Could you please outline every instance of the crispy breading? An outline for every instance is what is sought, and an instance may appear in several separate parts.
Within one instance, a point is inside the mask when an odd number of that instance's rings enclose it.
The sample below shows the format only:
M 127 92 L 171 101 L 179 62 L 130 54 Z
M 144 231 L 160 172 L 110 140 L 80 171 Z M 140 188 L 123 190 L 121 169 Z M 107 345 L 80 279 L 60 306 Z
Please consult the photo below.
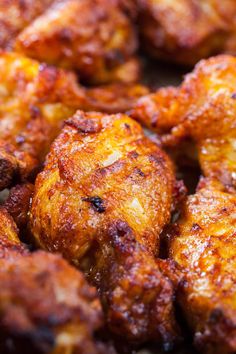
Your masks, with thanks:
M 37 60 L 65 68 L 77 70 L 81 78 L 87 82 L 96 83 L 101 83 L 114 81 L 135 82 L 139 76 L 139 64 L 138 59 L 134 57 L 137 47 L 137 36 L 131 19 L 134 15 L 134 5 L 131 1 L 126 3 L 120 0 L 47 0 L 41 1 L 23 0 L 3 0 L 0 4 L 0 23 L 1 27 L 0 42 L 0 49 L 11 48 Z
M 129 109 L 137 98 L 148 91 L 140 85 L 133 85 L 115 84 L 105 87 L 86 89 L 78 84 L 74 74 L 45 64 L 40 64 L 17 53 L 0 53 L 0 74 L 1 78 L 0 91 L 0 189 L 7 187 L 16 181 L 28 180 L 43 161 L 51 143 L 61 129 L 64 120 L 73 114 L 79 108 L 86 110 L 99 110 L 113 112 Z
M 221 53 L 236 53 L 235 28 L 236 30 L 236 4 L 234 0 L 226 0 L 222 2 L 217 0 L 139 0 L 138 1 L 140 9 L 139 24 L 142 39 L 142 43 L 146 50 L 155 57 L 161 58 L 187 65 L 193 65 L 200 59 Z
M 62 132 L 54 142 L 47 158 L 44 170 L 37 178 L 31 212 L 31 231 L 36 241 L 40 246 L 53 252 L 58 251 L 85 271 L 90 279 L 100 290 L 109 326 L 113 332 L 132 342 L 144 342 L 150 339 L 164 343 L 166 347 L 171 345 L 176 334 L 176 328 L 173 313 L 173 289 L 169 280 L 163 275 L 155 261 L 155 255 L 159 247 L 159 236 L 165 224 L 169 222 L 174 200 L 174 192 L 176 187 L 173 167 L 166 154 L 145 136 L 140 126 L 126 115 L 119 114 L 110 116 L 98 113 L 86 114 L 79 110 L 74 117 L 68 120 Z
M 170 249 L 170 254 L 183 272 L 183 276 L 178 294 L 178 300 L 190 327 L 193 331 L 195 344 L 201 352 L 212 354 L 224 354 L 235 353 L 236 349 L 236 277 L 235 273 L 236 265 L 236 243 L 235 232 L 236 210 L 236 195 L 226 192 L 219 182 L 203 180 L 200 184 L 197 193 L 189 197 L 183 207 L 180 220 L 176 225 Z
M 112 84 L 108 84 L 86 89 L 86 102 L 82 108 L 86 111 L 97 111 L 109 113 L 120 113 L 125 112 L 131 109 L 135 105 L 137 100 L 141 97 L 147 95 L 150 91 L 148 88 L 141 84 L 132 84 L 114 83 Z
M 236 59 L 231 56 L 223 55 L 201 61 L 195 68 L 193 72 L 187 75 L 182 85 L 178 88 L 165 88 L 148 97 L 140 99 L 137 105 L 131 112 L 131 116 L 158 133 L 162 135 L 162 142 L 168 146 L 175 147 L 186 138 L 190 138 L 195 142 L 198 152 L 198 157 L 202 171 L 206 177 L 213 177 L 219 180 L 230 189 L 236 187 L 236 131 L 235 127 L 236 123 Z
M 57 354 L 61 353 L 90 354 L 114 353 L 114 351 L 97 339 L 95 333 L 103 324 L 103 317 L 100 303 L 97 297 L 95 288 L 88 285 L 83 275 L 59 256 L 50 254 L 43 251 L 37 251 L 31 254 L 19 241 L 16 226 L 11 218 L 4 209 L 0 209 L 0 316 L 0 353 L 44 353 Z
M 41 15 L 54 0 L 1 0 L 0 5 L 0 26 L 1 30 L 0 35 L 0 49 L 11 49 L 18 34 L 26 27 L 37 17 Z

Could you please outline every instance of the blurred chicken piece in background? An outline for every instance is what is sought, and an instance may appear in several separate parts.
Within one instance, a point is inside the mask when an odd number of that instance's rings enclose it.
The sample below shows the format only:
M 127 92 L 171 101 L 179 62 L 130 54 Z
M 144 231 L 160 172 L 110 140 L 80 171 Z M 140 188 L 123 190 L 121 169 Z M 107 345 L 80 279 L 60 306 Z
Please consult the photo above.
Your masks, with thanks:
M 186 65 L 193 65 L 198 61 L 203 58 L 222 53 L 236 54 L 236 2 L 233 0 L 225 0 L 223 1 L 215 0 L 136 0 L 139 7 L 139 30 L 141 34 L 141 42 L 146 51 L 154 57 L 169 61 Z
M 0 88 L 0 190 L 13 184 L 32 179 L 42 164 L 52 142 L 59 132 L 65 119 L 74 114 L 77 109 L 106 111 L 110 112 L 124 111 L 132 107 L 137 98 L 149 91 L 141 85 L 135 84 L 126 85 L 121 83 L 95 88 L 86 88 L 78 84 L 74 73 L 39 63 L 20 54 L 12 53 L 0 53 L 0 75 L 1 79 Z
M 54 255 L 41 251 L 30 253 L 26 247 L 19 242 L 17 228 L 14 222 L 2 207 L 0 213 L 0 281 L 1 285 L 0 292 L 0 352 L 6 354 L 35 353 L 39 354 L 44 353 L 57 354 L 62 353 L 87 354 L 116 354 L 111 345 L 103 343 L 96 337 L 96 332 L 103 327 L 103 317 L 100 303 L 96 295 L 95 289 L 89 286 L 81 273 L 76 270 L 58 255 Z

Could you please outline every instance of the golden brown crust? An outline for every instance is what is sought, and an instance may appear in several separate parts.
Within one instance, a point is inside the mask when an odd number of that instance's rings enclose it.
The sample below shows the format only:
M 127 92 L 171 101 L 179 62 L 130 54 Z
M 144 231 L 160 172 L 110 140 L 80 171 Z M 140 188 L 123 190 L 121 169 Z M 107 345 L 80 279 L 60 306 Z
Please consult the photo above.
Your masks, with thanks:
M 193 65 L 199 60 L 216 54 L 230 52 L 235 54 L 235 20 L 236 6 L 234 0 L 227 0 L 222 3 L 217 0 L 201 0 L 197 1 L 193 0 L 173 0 L 169 1 L 165 0 L 139 0 L 138 2 L 140 7 L 139 26 L 141 33 L 143 45 L 149 53 L 156 57 L 165 59 L 187 65 Z
M 157 132 L 163 134 L 162 139 L 163 143 L 169 146 L 175 147 L 180 142 L 189 137 L 196 143 L 201 169 L 206 177 L 213 177 L 219 179 L 223 184 L 229 188 L 235 187 L 236 170 L 235 157 L 236 152 L 235 147 L 235 130 L 236 92 L 235 88 L 236 84 L 236 59 L 231 56 L 224 55 L 201 61 L 197 66 L 192 73 L 187 75 L 182 85 L 177 89 L 162 89 L 156 93 L 146 98 L 141 99 L 132 112 L 132 116 Z
M 134 230 L 138 241 L 148 247 L 150 251 L 155 252 L 159 235 L 163 227 L 169 220 L 173 202 L 174 176 L 171 163 L 166 154 L 148 139 L 144 135 L 140 126 L 125 115 L 118 114 L 110 116 L 99 113 L 88 114 L 78 111 L 74 117 L 68 120 L 62 132 L 53 144 L 43 172 L 38 176 L 36 184 L 36 193 L 34 197 L 33 210 L 39 218 L 35 218 L 32 225 L 38 240 L 52 249 L 56 250 L 56 239 L 63 237 L 65 250 L 69 258 L 78 258 L 84 253 L 97 232 L 98 228 L 105 229 L 105 225 L 114 219 L 120 219 L 127 222 Z M 78 233 L 80 248 L 79 253 L 74 249 L 74 245 L 66 242 L 64 238 L 63 224 L 71 219 L 70 215 L 74 215 L 75 205 L 80 211 L 78 230 L 86 225 L 87 230 L 84 238 Z M 49 220 L 38 213 L 41 208 L 43 213 L 52 212 L 50 204 L 56 200 L 60 207 L 53 211 L 56 222 L 51 230 L 51 235 L 48 234 Z M 69 187 L 73 187 L 76 192 L 73 199 Z M 97 202 L 92 200 L 96 197 L 104 200 Z M 73 225 L 75 221 L 71 220 L 70 229 L 74 229 Z M 43 196 L 44 203 L 39 204 Z M 43 209 L 48 204 L 48 210 Z M 45 197 L 49 202 L 45 203 Z M 39 222 L 42 217 L 43 223 Z
M 0 343 L 0 351 L 4 353 L 45 353 L 58 354 L 62 353 L 89 354 L 115 353 L 108 346 L 96 339 L 96 331 L 103 326 L 103 317 L 100 303 L 97 297 L 95 288 L 89 286 L 81 273 L 76 270 L 58 255 L 54 255 L 41 251 L 31 253 L 19 242 L 17 229 L 12 219 L 2 207 L 0 213 Z
M 78 100 L 79 94 L 76 84 L 76 80 L 73 75 L 36 62 L 14 53 L 0 53 L 1 92 L 0 93 L 0 137 L 2 154 L 1 163 L 1 175 L 9 178 L 5 181 L 1 177 L 1 188 L 7 187 L 18 174 L 21 180 L 27 179 L 32 171 L 42 162 L 45 155 L 49 148 L 51 142 L 58 132 L 63 119 L 75 111 L 76 100 Z M 7 165 L 8 172 L 5 170 Z
M 178 329 L 175 319 L 173 306 L 174 296 L 173 286 L 168 278 L 163 275 L 166 265 L 159 260 L 155 260 L 144 246 L 136 241 L 134 233 L 127 223 L 120 220 L 116 220 L 109 226 L 106 234 L 99 234 L 96 241 L 88 254 L 82 261 L 83 268 L 86 272 L 89 280 L 98 287 L 104 307 L 108 325 L 112 332 L 119 338 L 125 338 L 130 343 L 153 341 L 161 343 L 165 349 L 172 349 L 177 339 Z M 98 246 L 102 244 L 107 246 L 105 247 Z
M 159 236 L 165 224 L 170 220 L 175 182 L 172 165 L 165 153 L 145 137 L 140 126 L 125 115 L 118 114 L 110 116 L 97 113 L 85 114 L 79 110 L 74 117 L 68 120 L 62 132 L 52 145 L 44 170 L 37 178 L 31 213 L 31 230 L 37 243 L 51 251 L 59 251 L 87 272 L 93 268 L 91 277 L 99 289 L 107 305 L 106 309 L 109 326 L 116 334 L 125 336 L 129 341 L 140 342 L 150 339 L 170 343 L 174 339 L 175 327 L 172 305 L 173 291 L 170 283 L 162 274 L 155 262 L 154 255 L 158 249 Z M 137 293 L 134 301 L 135 288 Z
M 28 180 L 39 167 L 49 149 L 51 143 L 62 127 L 63 121 L 80 108 L 86 110 L 94 109 L 111 112 L 129 109 L 137 98 L 148 91 L 140 85 L 132 85 L 116 84 L 95 89 L 85 89 L 78 84 L 73 73 L 42 64 L 15 53 L 0 53 L 0 74 L 1 78 L 0 93 L 0 190 L 16 182 Z
M 236 353 L 236 284 L 235 271 L 236 263 L 235 248 L 236 244 L 235 237 L 235 225 L 236 195 L 225 192 L 223 187 L 218 182 L 202 181 L 198 191 L 195 195 L 189 197 L 182 210 L 181 218 L 177 225 L 171 245 L 171 255 L 181 268 L 184 274 L 181 283 L 178 296 L 178 300 L 191 328 L 195 335 L 195 343 L 200 350 L 212 354 L 223 354 Z
M 55 1 L 37 18 L 26 26 L 24 30 L 17 36 L 14 49 L 40 61 L 66 68 L 78 70 L 79 74 L 85 81 L 95 83 L 102 83 L 112 81 L 118 81 L 133 82 L 138 79 L 139 71 L 138 69 L 139 65 L 138 60 L 132 60 L 137 47 L 137 40 L 133 25 L 129 17 L 130 10 L 132 11 L 131 3 L 125 6 L 120 0 L 62 0 L 60 1 Z M 32 2 L 29 6 L 34 6 Z
M 0 39 L 0 49 L 11 49 L 17 35 L 34 20 L 37 16 L 41 15 L 54 0 L 2 0 L 0 3 L 0 26 L 1 30 Z

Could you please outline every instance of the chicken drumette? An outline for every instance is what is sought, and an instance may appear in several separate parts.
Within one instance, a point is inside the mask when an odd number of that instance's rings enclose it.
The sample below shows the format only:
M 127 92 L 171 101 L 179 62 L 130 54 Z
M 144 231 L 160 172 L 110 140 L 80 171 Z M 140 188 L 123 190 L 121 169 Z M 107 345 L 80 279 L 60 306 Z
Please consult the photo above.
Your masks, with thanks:
M 21 179 L 26 179 L 43 159 L 49 148 L 51 142 L 58 133 L 60 125 L 64 118 L 68 116 L 75 111 L 76 101 L 78 102 L 80 92 L 77 87 L 75 77 L 71 74 L 67 74 L 61 70 L 46 66 L 16 54 L 10 53 L 4 53 L 0 55 L 0 73 L 1 77 L 0 98 L 0 187 L 3 188 L 8 186 L 16 175 L 20 175 Z
M 203 174 L 207 177 L 216 178 L 224 184 L 228 189 L 235 188 L 236 184 L 236 74 L 236 58 L 224 55 L 201 61 L 195 68 L 193 72 L 185 77 L 183 84 L 178 88 L 164 88 L 149 96 L 141 98 L 138 103 L 132 111 L 131 116 L 161 135 L 163 143 L 167 146 L 176 147 L 181 142 L 188 138 L 192 139 L 195 143 L 197 148 L 199 161 Z
M 0 23 L 2 31 L 0 37 L 0 48 L 12 48 L 35 59 L 65 68 L 78 70 L 81 78 L 87 82 L 96 83 L 115 81 L 135 82 L 139 75 L 139 62 L 134 56 L 137 46 L 136 34 L 131 19 L 133 5 L 130 0 L 126 3 L 120 0 L 47 0 L 41 1 L 23 0 L 15 0 L 7 1 L 3 0 L 0 4 Z
M 196 63 L 200 59 L 221 53 L 236 53 L 236 42 L 235 38 L 236 24 L 236 4 L 234 0 L 226 0 L 222 2 L 217 0 L 136 0 L 139 6 L 139 26 L 141 34 L 142 43 L 146 50 L 154 56 L 183 64 L 192 65 Z
M 190 327 L 193 331 L 195 344 L 201 352 L 212 354 L 231 354 L 236 352 L 236 250 L 235 226 L 236 222 L 236 195 L 228 193 L 218 181 L 202 180 L 195 195 L 189 196 L 182 209 L 180 220 L 173 230 L 170 248 L 170 255 L 177 263 L 183 273 L 177 298 L 181 306 Z
M 159 236 L 163 228 L 169 221 L 172 208 L 175 201 L 176 185 L 172 164 L 164 152 L 144 136 L 141 127 L 127 116 L 119 114 L 110 116 L 98 113 L 85 114 L 79 110 L 74 117 L 68 120 L 62 132 L 55 141 L 47 158 L 44 170 L 37 178 L 31 213 L 31 231 L 36 241 L 40 246 L 53 252 L 58 251 L 85 271 L 88 277 L 99 289 L 107 317 L 108 324 L 113 332 L 132 342 L 143 342 L 149 340 L 154 340 L 164 343 L 168 348 L 176 334 L 176 329 L 172 306 L 173 294 L 172 285 L 162 272 L 166 265 L 154 259 L 159 243 Z
M 178 88 L 162 88 L 155 94 L 142 98 L 133 110 L 131 115 L 158 133 L 165 145 L 175 147 L 186 138 L 191 138 L 196 144 L 201 169 L 206 178 L 201 181 L 195 195 L 189 197 L 183 206 L 180 219 L 175 226 L 171 234 L 170 255 L 176 262 L 182 274 L 179 279 L 179 289 L 177 298 L 190 327 L 194 333 L 195 344 L 201 352 L 223 354 L 236 353 L 236 299 L 235 295 L 236 285 L 235 268 L 236 270 L 235 231 L 236 199 L 235 188 L 236 166 L 235 161 L 236 121 L 235 117 L 236 109 L 236 59 L 230 56 L 220 56 L 199 62 L 192 74 L 187 75 L 182 85 Z
M 0 353 L 44 353 L 57 354 L 61 353 L 88 354 L 114 353 L 115 352 L 96 338 L 96 331 L 103 326 L 103 318 L 101 307 L 95 289 L 89 286 L 80 272 L 75 269 L 59 256 L 40 251 L 31 253 L 19 242 L 16 225 L 4 209 L 0 209 L 0 316 Z
M 15 53 L 0 53 L 0 74 L 1 78 L 0 91 L 0 189 L 7 187 L 15 180 L 27 180 L 43 161 L 52 141 L 57 135 L 63 123 L 64 119 L 69 117 L 79 108 L 86 110 L 93 109 L 112 112 L 126 110 L 136 98 L 146 91 L 142 86 L 115 84 L 104 87 L 89 89 L 79 86 L 73 73 L 42 64 Z
M 0 26 L 1 30 L 0 37 L 0 49 L 11 49 L 18 34 L 26 27 L 36 18 L 42 14 L 53 2 L 55 0 L 1 0 L 0 5 Z

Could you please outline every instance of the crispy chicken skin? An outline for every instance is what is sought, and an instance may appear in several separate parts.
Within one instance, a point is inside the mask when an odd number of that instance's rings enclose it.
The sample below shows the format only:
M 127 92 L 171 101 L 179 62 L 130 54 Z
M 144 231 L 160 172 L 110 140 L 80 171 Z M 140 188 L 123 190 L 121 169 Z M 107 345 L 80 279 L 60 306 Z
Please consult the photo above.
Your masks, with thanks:
M 16 226 L 4 209 L 0 209 L 0 281 L 1 285 L 0 292 L 0 353 L 41 353 L 60 354 L 64 353 L 77 354 L 100 354 L 109 352 L 109 348 L 105 349 L 105 345 L 96 341 L 95 333 L 103 324 L 103 317 L 101 307 L 94 288 L 90 287 L 85 280 L 82 274 L 71 266 L 58 255 L 53 255 L 42 251 L 38 251 L 31 254 L 19 241 Z
M 143 45 L 149 53 L 156 57 L 165 59 L 187 65 L 192 65 L 201 59 L 221 53 L 235 53 L 236 48 L 235 41 L 236 15 L 236 4 L 234 0 L 226 0 L 222 2 L 217 0 L 141 0 L 137 0 L 140 8 L 139 25 Z
M 134 101 L 148 90 L 140 85 L 115 84 L 93 89 L 86 89 L 78 84 L 73 73 L 42 64 L 15 53 L 0 53 L 0 74 L 1 78 L 0 91 L 0 189 L 7 187 L 17 180 L 23 181 L 30 178 L 33 171 L 39 167 L 49 149 L 51 143 L 58 133 L 65 119 L 72 115 L 79 108 L 86 110 L 94 109 L 104 111 L 113 112 L 125 110 L 131 107 Z
M 195 68 L 193 72 L 187 75 L 182 85 L 178 88 L 172 88 L 162 89 L 151 95 L 140 99 L 135 108 L 131 111 L 131 116 L 158 133 L 162 135 L 162 141 L 168 146 L 175 146 L 185 139 L 190 137 L 196 144 L 200 165 L 204 175 L 207 177 L 213 177 L 219 180 L 230 189 L 236 187 L 236 139 L 236 117 L 236 59 L 231 56 L 222 55 L 201 61 Z
M 166 154 L 148 139 L 144 135 L 141 126 L 124 114 L 108 115 L 98 113 L 85 113 L 78 111 L 73 118 L 67 120 L 63 131 L 55 141 L 47 158 L 44 170 L 37 178 L 32 213 L 36 213 L 32 226 L 36 237 L 40 243 L 56 250 L 57 239 L 65 239 L 59 247 L 65 247 L 65 251 L 70 259 L 80 258 L 89 248 L 99 229 L 105 229 L 109 222 L 120 219 L 128 223 L 134 230 L 137 240 L 153 252 L 158 245 L 158 236 L 169 219 L 173 202 L 173 193 L 175 180 L 172 165 Z M 69 222 L 71 217 L 75 218 L 70 227 L 73 232 L 73 224 L 80 221 L 76 228 L 78 246 L 71 242 L 64 231 L 66 218 Z M 46 214 L 53 212 L 55 220 L 50 230 L 49 219 L 44 217 L 41 213 Z M 74 215 L 76 207 L 79 211 L 78 218 Z M 79 231 L 86 225 L 83 236 Z M 54 202 L 58 204 L 56 211 L 53 206 Z M 75 194 L 71 193 L 71 188 L 75 190 Z M 39 205 L 43 199 L 44 203 Z
M 170 255 L 184 272 L 178 295 L 178 299 L 189 325 L 193 329 L 195 343 L 201 352 L 212 354 L 227 354 L 236 352 L 236 277 L 235 273 L 236 265 L 236 246 L 235 229 L 236 207 L 236 195 L 228 193 L 217 181 L 202 180 L 195 195 L 189 196 L 182 210 L 180 220 L 176 226 L 170 248 Z
M 11 48 L 37 60 L 65 68 L 77 70 L 81 78 L 87 82 L 94 83 L 101 83 L 115 81 L 135 82 L 139 76 L 139 61 L 134 57 L 137 47 L 137 38 L 132 21 L 134 10 L 134 4 L 130 1 L 126 3 L 120 0 L 48 0 L 40 1 L 18 0 L 3 1 L 0 5 L 0 24 L 3 29 L 0 39 L 0 49 Z
M 0 26 L 1 30 L 0 35 L 0 49 L 11 49 L 14 44 L 15 39 L 22 30 L 29 25 L 37 17 L 41 15 L 54 0 L 0 0 Z
M 79 110 L 74 117 L 68 120 L 62 132 L 55 141 L 47 158 L 44 170 L 37 177 L 30 218 L 31 231 L 36 241 L 40 246 L 53 252 L 58 251 L 85 271 L 90 279 L 100 291 L 109 326 L 112 331 L 132 342 L 143 342 L 151 339 L 164 343 L 168 348 L 175 336 L 175 324 L 172 305 L 173 291 L 170 281 L 161 273 L 159 265 L 154 258 L 159 242 L 159 236 L 164 226 L 170 219 L 170 215 L 174 200 L 175 179 L 171 162 L 163 151 L 145 137 L 140 126 L 126 115 L 119 114 L 110 116 L 98 113 L 85 114 Z

